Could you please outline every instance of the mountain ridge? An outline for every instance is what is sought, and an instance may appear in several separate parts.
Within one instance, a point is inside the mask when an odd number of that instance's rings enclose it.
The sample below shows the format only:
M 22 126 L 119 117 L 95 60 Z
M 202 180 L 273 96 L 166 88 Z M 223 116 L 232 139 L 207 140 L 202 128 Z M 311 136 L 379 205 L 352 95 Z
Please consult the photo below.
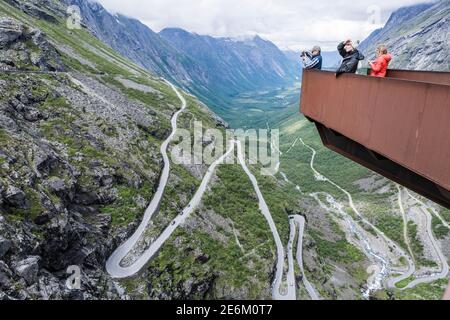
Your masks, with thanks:
M 401 8 L 393 13 L 386 24 L 382 29 L 377 30 L 361 43 L 359 47 L 366 55 L 367 59 L 374 59 L 376 46 L 379 44 L 386 44 L 393 57 L 390 67 L 417 70 L 433 70 L 450 71 L 450 52 L 449 47 L 450 21 L 450 2 L 445 0 L 441 0 L 436 2 L 405 7 Z
M 197 63 L 205 68 L 213 75 L 219 78 L 216 80 L 211 80 L 212 83 L 219 82 L 223 82 L 227 88 L 236 88 L 233 94 L 266 86 L 268 82 L 277 85 L 284 83 L 294 76 L 292 66 L 287 60 L 283 53 L 272 42 L 263 39 L 257 35 L 246 40 L 223 37 L 215 37 L 195 34 L 179 28 L 167 28 L 162 30 L 159 34 L 176 48 L 190 57 L 194 58 Z
M 208 62 L 203 61 L 207 52 L 201 46 L 202 52 L 198 53 L 192 51 L 186 52 L 182 46 L 169 38 L 167 32 L 156 33 L 136 19 L 119 14 L 111 14 L 97 2 L 93 3 L 85 0 L 63 0 L 69 5 L 76 5 L 80 7 L 84 23 L 97 37 L 131 60 L 159 75 L 171 80 L 200 98 L 205 103 L 209 105 L 213 110 L 223 114 L 233 96 L 247 90 L 254 90 L 264 87 L 272 88 L 290 82 L 295 76 L 294 66 L 274 44 L 259 37 L 253 37 L 252 42 L 254 50 L 249 50 L 247 41 L 231 41 L 227 38 L 215 38 L 208 36 L 195 35 L 183 30 L 185 35 L 190 35 L 202 45 L 209 47 L 210 53 Z M 233 52 L 240 59 L 224 62 L 217 56 L 211 60 L 213 53 L 220 54 L 220 50 L 225 50 L 229 53 Z M 263 68 L 260 64 L 262 56 L 267 63 Z M 257 48 L 264 48 L 266 52 L 259 50 Z M 216 71 L 210 73 L 210 68 Z

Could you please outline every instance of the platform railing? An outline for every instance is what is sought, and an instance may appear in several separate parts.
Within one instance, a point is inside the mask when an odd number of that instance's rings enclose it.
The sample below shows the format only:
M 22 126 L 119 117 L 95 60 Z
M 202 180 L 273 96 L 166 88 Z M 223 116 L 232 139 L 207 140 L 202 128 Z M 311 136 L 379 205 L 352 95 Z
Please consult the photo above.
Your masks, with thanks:
M 404 70 L 390 69 L 387 73 L 387 77 L 390 78 L 418 81 L 423 82 L 450 85 L 450 72 L 428 71 L 418 71 Z

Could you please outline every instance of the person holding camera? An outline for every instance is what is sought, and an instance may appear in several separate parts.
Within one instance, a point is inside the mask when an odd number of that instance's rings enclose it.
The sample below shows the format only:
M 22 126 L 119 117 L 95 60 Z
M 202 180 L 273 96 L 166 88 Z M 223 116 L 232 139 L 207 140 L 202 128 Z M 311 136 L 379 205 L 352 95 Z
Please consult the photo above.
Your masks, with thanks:
M 307 51 L 303 51 L 301 55 L 301 57 L 303 64 L 304 69 L 314 69 L 321 70 L 322 68 L 322 62 L 323 60 L 321 54 L 321 48 L 318 46 L 314 46 L 311 52 Z
M 358 50 L 350 39 L 343 42 L 338 45 L 338 51 L 340 55 L 341 55 L 343 59 L 341 65 L 337 71 L 335 76 L 338 76 L 344 73 L 356 73 L 358 66 L 359 62 L 365 59 L 364 55 Z

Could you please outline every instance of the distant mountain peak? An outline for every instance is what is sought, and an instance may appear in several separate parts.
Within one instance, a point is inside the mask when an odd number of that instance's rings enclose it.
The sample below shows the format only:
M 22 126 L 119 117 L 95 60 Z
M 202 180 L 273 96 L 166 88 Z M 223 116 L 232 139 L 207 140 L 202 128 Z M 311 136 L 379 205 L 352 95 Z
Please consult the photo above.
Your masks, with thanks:
M 273 43 L 268 40 L 262 38 L 260 35 L 256 34 L 253 34 L 249 35 L 244 35 L 232 37 L 227 37 L 232 41 L 236 42 L 251 43 Z
M 105 10 L 103 6 L 96 0 L 84 0 L 88 5 L 92 10 L 100 11 L 104 11 Z
M 432 7 L 437 2 L 425 2 L 419 4 L 408 6 L 402 7 L 392 13 L 385 26 L 386 29 L 391 27 L 407 21 L 414 18 L 419 14 Z
M 163 29 L 159 32 L 161 33 L 166 32 L 176 32 L 189 34 L 192 33 L 184 29 L 177 27 L 167 27 Z
M 175 35 L 192 36 L 196 36 L 226 41 L 246 43 L 258 43 L 256 42 L 265 43 L 272 43 L 268 40 L 266 40 L 257 34 L 247 35 L 236 36 L 232 37 L 222 36 L 213 36 L 204 34 L 200 34 L 196 32 L 191 32 L 179 27 L 167 27 L 163 29 L 158 33 L 164 36 Z

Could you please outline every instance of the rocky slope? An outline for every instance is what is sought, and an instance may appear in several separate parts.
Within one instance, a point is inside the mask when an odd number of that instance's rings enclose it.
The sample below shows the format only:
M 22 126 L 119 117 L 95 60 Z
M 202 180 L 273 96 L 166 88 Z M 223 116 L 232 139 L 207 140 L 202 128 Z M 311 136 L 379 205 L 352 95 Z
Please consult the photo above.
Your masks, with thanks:
M 15 30 L 14 36 L 2 43 L 2 54 L 7 49 L 8 56 L 26 57 L 28 53 L 27 43 L 31 35 L 38 35 L 43 47 L 41 59 L 21 59 L 19 64 L 14 58 L 7 65 L 12 72 L 0 75 L 1 98 L 0 103 L 0 138 L 2 146 L 0 156 L 1 171 L 0 176 L 0 227 L 2 238 L 0 296 L 10 298 L 73 298 L 118 297 L 113 284 L 106 279 L 102 271 L 105 260 L 117 241 L 126 236 L 128 229 L 125 217 L 104 214 L 102 208 L 121 200 L 120 189 L 125 188 L 138 188 L 145 191 L 136 192 L 136 203 L 140 203 L 141 192 L 151 194 L 152 182 L 157 180 L 160 161 L 157 157 L 157 138 L 167 135 L 160 122 L 167 121 L 169 114 L 157 120 L 156 111 L 129 100 L 117 91 L 102 84 L 97 80 L 77 73 L 52 73 L 44 71 L 66 70 L 57 51 L 47 40 L 41 31 L 28 29 L 24 24 L 10 18 L 0 18 L 0 35 L 11 34 L 9 30 Z M 85 274 L 83 284 L 87 289 L 83 291 L 70 291 L 65 287 L 66 270 L 69 265 L 80 265 Z M 145 143 L 152 152 L 142 160 L 126 157 L 124 153 L 138 143 Z M 80 89 L 79 82 L 95 88 L 95 92 L 116 98 L 113 105 L 94 95 L 90 95 L 87 88 Z M 58 62 L 58 67 L 50 66 L 45 62 L 51 58 Z M 114 150 L 120 150 L 114 159 L 108 156 Z M 149 126 L 155 126 L 154 132 L 144 129 Z M 35 67 L 39 67 L 40 73 L 34 73 Z
M 25 70 L 60 71 L 64 70 L 61 60 L 55 49 L 49 44 L 40 30 L 35 29 L 31 29 L 11 19 L 4 19 L 0 21 L 0 45 L 3 49 L 0 53 L 0 70 L 14 70 L 18 69 Z
M 380 30 L 375 31 L 368 39 L 361 43 L 360 47 L 366 54 L 369 59 L 374 58 L 376 46 L 382 43 L 386 44 L 394 58 L 391 64 L 390 68 L 399 68 L 415 70 L 431 70 L 450 71 L 450 50 L 449 46 L 450 40 L 449 36 L 450 32 L 450 1 L 443 0 L 433 3 L 418 5 L 402 8 L 392 14 L 385 27 Z
M 202 207 L 166 244 L 154 261 L 136 278 L 116 282 L 105 273 L 105 262 L 112 252 L 136 228 L 156 188 L 162 164 L 159 148 L 170 132 L 170 118 L 181 104 L 173 90 L 159 78 L 131 62 L 100 41 L 88 29 L 70 30 L 66 28 L 65 7 L 53 1 L 16 1 L 0 2 L 0 55 L 5 71 L 0 74 L 0 299 L 128 299 L 270 298 L 270 285 L 273 275 L 275 251 L 270 239 L 270 231 L 260 213 L 251 184 L 241 181 L 242 170 L 239 165 L 230 165 L 218 172 Z M 135 254 L 164 229 L 192 197 L 206 170 L 203 165 L 173 165 L 160 210 Z M 204 128 L 224 129 L 225 124 L 194 97 L 183 92 L 188 102 L 187 110 L 179 117 L 178 126 L 192 132 L 195 120 L 202 121 Z M 288 235 L 287 207 L 294 208 L 297 203 L 292 199 L 277 205 L 278 195 L 274 192 L 272 202 L 276 221 L 285 240 Z M 73 265 L 81 268 L 81 289 L 73 290 L 66 287 L 67 268 Z M 241 236 L 239 247 L 235 242 Z

